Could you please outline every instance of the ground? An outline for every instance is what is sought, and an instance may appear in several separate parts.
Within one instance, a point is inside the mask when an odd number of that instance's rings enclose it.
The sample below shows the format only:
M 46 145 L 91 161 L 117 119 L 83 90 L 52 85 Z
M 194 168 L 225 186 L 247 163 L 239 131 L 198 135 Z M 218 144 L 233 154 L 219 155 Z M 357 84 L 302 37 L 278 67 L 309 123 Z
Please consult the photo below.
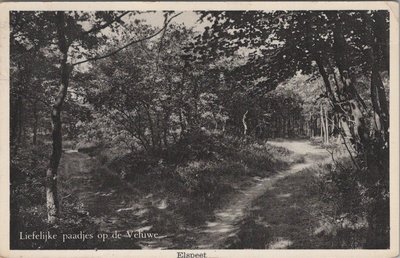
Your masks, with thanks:
M 233 244 L 227 239 L 235 239 L 240 232 L 241 221 L 247 221 L 249 214 L 248 210 L 255 210 L 259 208 L 254 202 L 264 197 L 266 193 L 274 189 L 280 182 L 286 178 L 295 176 L 295 174 L 311 166 L 316 162 L 324 162 L 329 157 L 327 152 L 323 149 L 311 144 L 306 141 L 269 141 L 269 144 L 286 148 L 298 154 L 304 155 L 304 162 L 293 165 L 288 169 L 278 172 L 275 176 L 264 178 L 255 178 L 256 183 L 247 189 L 243 189 L 240 195 L 230 201 L 226 207 L 216 211 L 215 221 L 208 222 L 205 230 L 203 230 L 204 234 L 199 239 L 199 244 L 198 248 L 211 249 L 226 248 Z M 253 236 L 246 236 L 247 239 L 252 239 L 254 246 L 254 237 L 259 237 L 260 232 L 254 232 Z M 281 194 L 282 198 L 290 197 L 290 193 Z M 269 248 L 276 248 L 280 246 L 276 245 Z M 251 248 L 252 246 L 241 247 L 244 248 Z M 269 203 L 267 199 L 265 203 Z
M 287 185 L 290 180 L 298 181 L 297 174 L 318 162 L 324 162 L 329 158 L 329 154 L 323 149 L 304 140 L 286 141 L 268 141 L 270 145 L 286 148 L 295 153 L 304 156 L 303 162 L 298 163 L 267 177 L 253 176 L 244 183 L 238 186 L 235 192 L 229 195 L 219 207 L 204 215 L 198 223 L 187 223 L 183 217 L 176 214 L 175 209 L 180 198 L 170 193 L 162 192 L 166 189 L 149 188 L 147 193 L 138 191 L 135 186 L 115 180 L 113 173 L 106 167 L 101 165 L 97 159 L 88 155 L 71 150 L 67 151 L 64 155 L 60 173 L 63 184 L 62 188 L 64 193 L 63 199 L 77 197 L 78 209 L 100 226 L 99 231 L 112 232 L 117 231 L 124 232 L 128 230 L 137 231 L 159 233 L 159 237 L 150 239 L 128 240 L 120 244 L 125 248 L 159 249 L 176 248 L 208 249 L 229 248 L 286 248 L 292 246 L 294 240 L 284 234 L 276 236 L 275 232 L 290 231 L 291 223 L 296 223 L 296 214 L 293 214 L 293 207 L 279 207 L 275 204 L 280 201 L 292 205 L 298 205 L 294 202 L 286 202 L 292 199 L 296 201 L 296 195 L 301 185 Z M 279 226 L 258 228 L 261 220 L 267 225 L 275 220 L 279 220 Z M 103 176 L 111 187 L 103 187 L 93 174 Z M 266 218 L 257 214 L 257 221 L 253 220 L 257 212 L 270 215 L 276 218 Z M 244 224 L 247 229 L 256 226 L 256 231 L 248 233 L 243 231 Z M 189 208 L 188 213 L 192 217 L 200 216 L 196 211 Z M 251 244 L 245 244 L 246 240 L 251 240 Z M 284 214 L 275 214 L 280 211 Z M 114 184 L 109 183 L 114 180 Z

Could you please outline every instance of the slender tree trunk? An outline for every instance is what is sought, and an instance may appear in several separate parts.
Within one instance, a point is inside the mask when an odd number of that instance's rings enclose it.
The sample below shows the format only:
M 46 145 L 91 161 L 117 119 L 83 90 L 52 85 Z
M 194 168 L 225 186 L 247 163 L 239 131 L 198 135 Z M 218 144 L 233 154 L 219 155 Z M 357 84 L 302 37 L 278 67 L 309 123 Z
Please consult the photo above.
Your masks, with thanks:
M 378 69 L 377 65 L 375 61 L 374 54 L 371 49 L 370 55 L 372 68 L 371 75 L 371 80 L 370 84 L 371 88 L 371 100 L 373 107 L 375 123 L 375 131 L 379 133 L 383 138 L 384 141 L 388 140 L 388 136 L 389 118 L 388 104 L 384 88 Z
M 329 130 L 328 115 L 326 107 L 325 110 L 325 127 L 326 127 L 325 131 L 326 143 L 329 143 Z
M 46 177 L 47 181 L 46 188 L 47 210 L 48 216 L 48 224 L 56 224 L 59 213 L 59 205 L 57 193 L 57 176 L 58 168 L 62 153 L 62 130 L 61 116 L 62 106 L 66 97 L 71 69 L 67 62 L 68 56 L 68 51 L 69 47 L 66 39 L 65 30 L 65 23 L 64 12 L 57 12 L 56 22 L 57 24 L 58 42 L 62 57 L 60 71 L 61 69 L 61 77 L 58 95 L 57 95 L 51 110 L 52 132 L 52 142 L 53 140 L 52 150 L 49 167 L 47 170 Z
M 159 114 L 157 111 L 155 111 L 156 115 L 156 128 L 155 126 L 156 134 L 156 138 L 158 146 L 158 149 L 161 150 L 162 148 L 162 131 L 160 123 L 162 122 Z
M 317 136 L 318 128 L 318 119 L 316 116 L 314 119 L 314 133 L 313 134 L 315 138 Z
M 150 112 L 150 106 L 146 104 L 145 105 L 145 112 L 148 120 L 150 132 L 151 140 L 151 147 L 154 152 L 156 144 L 156 139 L 154 127 L 152 118 Z
M 244 114 L 242 118 L 243 130 L 243 135 L 245 135 L 246 137 L 248 128 L 246 120 L 248 112 L 248 109 Z
M 181 133 L 181 135 L 185 133 L 184 132 L 186 131 L 186 126 L 185 122 L 183 118 L 183 113 L 182 108 L 180 108 L 179 113 L 179 122 L 181 129 L 180 135 Z
M 213 120 L 214 124 L 214 130 L 218 130 L 218 122 L 216 114 L 213 112 L 212 113 L 213 118 L 214 122 Z
M 164 114 L 163 129 L 163 139 L 165 148 L 168 148 L 168 121 L 170 116 L 170 112 L 169 111 Z
M 289 130 L 290 116 L 289 118 L 286 114 L 285 119 L 285 138 L 288 138 L 289 136 Z
M 325 143 L 325 132 L 324 117 L 323 108 L 321 104 L 320 109 L 320 132 L 323 143 Z

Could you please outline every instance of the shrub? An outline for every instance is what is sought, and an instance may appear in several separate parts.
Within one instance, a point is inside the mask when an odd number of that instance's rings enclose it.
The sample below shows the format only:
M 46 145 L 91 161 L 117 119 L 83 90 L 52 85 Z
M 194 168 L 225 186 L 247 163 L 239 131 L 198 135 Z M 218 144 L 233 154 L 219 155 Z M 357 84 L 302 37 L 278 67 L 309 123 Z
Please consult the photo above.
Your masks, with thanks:
M 186 161 L 193 160 L 216 160 L 221 159 L 225 157 L 234 152 L 235 148 L 235 144 L 237 145 L 237 141 L 231 140 L 234 138 L 225 137 L 225 139 L 222 135 L 210 133 L 210 132 L 199 130 L 195 130 L 187 133 L 175 144 L 171 146 L 166 154 L 166 160 L 173 163 L 177 164 L 182 163 Z
M 128 180 L 134 180 L 136 176 L 145 174 L 151 171 L 155 167 L 159 164 L 159 157 L 154 157 L 145 153 L 130 153 L 114 159 L 107 164 L 107 167 L 117 174 L 121 175 Z
M 46 218 L 45 207 L 45 176 L 48 163 L 47 163 L 49 152 L 48 153 L 49 148 L 40 142 L 37 146 L 34 146 L 27 144 L 11 156 L 10 165 L 10 211 L 12 216 L 10 218 L 10 226 L 11 234 L 16 236 L 10 238 L 12 248 L 22 242 L 17 240 L 19 231 L 26 231 L 33 227 L 42 228 L 45 222 L 44 218 Z M 36 245 L 33 243 L 29 242 L 27 247 Z
M 332 209 L 326 212 L 325 216 L 329 217 L 332 223 L 332 242 L 336 248 L 361 248 L 365 241 L 365 233 L 368 226 L 366 222 L 366 218 L 368 203 L 368 199 L 365 195 L 366 190 L 361 183 L 360 178 L 362 175 L 361 171 L 354 167 L 354 166 L 349 158 L 343 158 L 332 165 L 327 163 L 316 168 L 317 171 L 314 184 L 310 186 L 309 191 L 314 192 L 316 196 L 320 196 L 321 201 L 328 204 Z
M 227 192 L 231 189 L 225 180 L 221 179 L 229 172 L 224 165 L 212 162 L 198 161 L 189 162 L 186 166 L 177 167 L 176 172 L 179 176 L 180 181 L 183 183 L 184 191 L 193 197 L 198 201 L 202 202 L 211 206 L 219 197 L 222 193 Z

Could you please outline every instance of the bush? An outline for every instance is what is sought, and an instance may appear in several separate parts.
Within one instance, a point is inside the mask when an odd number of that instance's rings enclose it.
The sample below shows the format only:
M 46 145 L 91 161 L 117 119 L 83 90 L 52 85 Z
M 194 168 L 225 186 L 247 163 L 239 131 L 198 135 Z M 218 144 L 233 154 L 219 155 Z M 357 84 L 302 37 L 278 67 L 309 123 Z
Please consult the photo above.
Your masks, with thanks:
M 324 171 L 328 171 L 328 173 L 320 174 L 318 182 L 319 188 L 321 192 L 322 201 L 334 203 L 334 208 L 335 206 L 339 214 L 354 214 L 360 215 L 364 213 L 366 201 L 364 194 L 365 190 L 360 181 L 360 177 L 361 171 L 354 167 L 350 159 L 346 158 L 335 162 L 333 165 L 325 164 Z
M 226 177 L 231 171 L 236 172 L 242 168 L 230 170 L 231 166 L 226 163 L 221 164 L 219 163 L 200 161 L 194 161 L 177 168 L 176 172 L 183 185 L 183 190 L 198 202 L 200 202 L 207 206 L 212 207 L 224 193 L 231 191 L 232 189 Z
M 27 144 L 22 148 L 21 148 L 15 153 L 11 155 L 10 164 L 10 214 L 10 228 L 12 236 L 10 239 L 12 248 L 22 242 L 18 241 L 18 231 L 25 231 L 35 226 L 40 229 L 43 224 L 44 226 L 46 216 L 45 209 L 45 176 L 48 163 L 47 162 L 50 148 L 42 143 L 35 146 Z M 28 245 L 35 245 L 32 243 L 28 243 Z
M 112 169 L 115 172 L 120 175 L 124 178 L 130 181 L 134 180 L 138 175 L 143 175 L 151 171 L 159 164 L 160 158 L 151 156 L 144 153 L 130 153 L 114 159 L 107 164 L 107 167 Z
M 233 138 L 225 137 L 219 134 L 214 134 L 206 131 L 200 130 L 196 130 L 194 131 L 188 132 L 175 144 L 170 147 L 166 154 L 166 160 L 173 163 L 177 164 L 192 160 L 218 160 L 224 157 L 228 156 L 234 152 L 235 148 L 238 144 L 238 141 Z
M 325 216 L 329 217 L 332 224 L 332 242 L 336 248 L 361 248 L 365 242 L 365 233 L 368 226 L 366 219 L 368 203 L 368 199 L 365 195 L 366 190 L 360 182 L 360 178 L 362 174 L 353 164 L 349 158 L 344 158 L 332 164 L 325 164 L 317 168 L 317 175 L 315 178 L 314 184 L 310 186 L 309 191 L 314 192 L 316 196 L 320 196 L 321 201 L 328 204 L 332 209 L 326 212 Z

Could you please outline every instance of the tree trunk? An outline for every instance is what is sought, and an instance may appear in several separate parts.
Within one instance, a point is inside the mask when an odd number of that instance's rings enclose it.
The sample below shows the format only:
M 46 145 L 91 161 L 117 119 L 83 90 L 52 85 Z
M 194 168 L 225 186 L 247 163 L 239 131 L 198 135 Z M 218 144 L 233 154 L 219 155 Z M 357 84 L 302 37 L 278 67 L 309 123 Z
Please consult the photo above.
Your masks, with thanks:
M 57 95 L 51 110 L 52 132 L 52 150 L 49 167 L 46 173 L 47 184 L 46 185 L 46 198 L 47 202 L 48 224 L 56 224 L 59 213 L 59 205 L 57 193 L 57 176 L 58 168 L 62 153 L 62 130 L 61 116 L 62 106 L 66 97 L 71 69 L 67 62 L 69 45 L 68 46 L 65 34 L 65 23 L 64 12 L 57 12 L 56 23 L 57 23 L 58 43 L 62 55 L 61 66 L 61 77 L 58 95 Z
M 389 52 L 389 45 L 388 41 L 389 37 L 389 31 L 387 27 L 386 19 L 389 18 L 389 12 L 385 10 L 380 10 L 382 11 L 376 11 L 374 14 L 374 18 L 375 20 L 373 28 L 374 34 L 376 40 L 376 44 L 377 48 L 375 51 L 379 50 L 380 56 L 379 60 L 379 65 L 383 70 L 387 70 L 389 74 L 390 71 L 389 66 L 390 57 Z
M 248 113 L 248 109 L 244 114 L 242 118 L 243 130 L 243 135 L 245 135 L 246 137 L 248 128 L 247 124 L 246 119 Z
M 370 51 L 371 64 L 372 68 L 371 75 L 371 80 L 370 84 L 371 88 L 371 101 L 373 106 L 374 116 L 375 121 L 374 122 L 375 128 L 375 132 L 382 136 L 384 141 L 388 140 L 389 117 L 388 104 L 384 88 L 379 72 L 378 68 L 378 64 L 375 62 L 374 51 Z
M 170 112 L 169 111 L 164 114 L 163 129 L 163 137 L 164 147 L 167 148 L 168 148 L 168 121 L 170 116 Z
M 325 110 L 325 131 L 326 143 L 329 143 L 329 130 L 328 115 L 326 107 Z
M 184 134 L 184 133 L 186 130 L 186 126 L 185 122 L 183 118 L 183 112 L 181 107 L 179 110 L 179 122 L 181 129 L 180 135 Z
M 321 104 L 320 109 L 320 133 L 323 143 L 325 143 L 325 132 L 324 117 L 323 108 Z
M 373 108 L 375 124 L 373 137 L 369 141 L 369 147 L 366 151 L 366 161 L 368 169 L 367 180 L 368 189 L 367 193 L 372 201 L 369 208 L 367 218 L 369 226 L 367 235 L 366 248 L 387 248 L 391 245 L 389 235 L 390 231 L 389 210 L 389 151 L 389 118 L 388 103 L 386 97 L 385 90 L 379 73 L 383 63 L 383 69 L 389 69 L 389 59 L 385 33 L 386 33 L 384 12 L 388 15 L 386 11 L 376 11 L 374 15 L 375 21 L 368 17 L 367 22 L 367 26 L 370 30 L 371 47 L 369 53 L 371 68 L 371 100 Z
M 329 78 L 325 70 L 321 57 L 317 54 L 315 54 L 315 60 L 317 64 L 319 72 L 321 75 L 323 79 L 327 95 L 334 105 L 336 104 L 336 98 L 332 90 L 331 84 L 329 80 Z
M 285 138 L 288 138 L 289 136 L 289 132 L 290 128 L 289 130 L 290 124 L 290 117 L 286 115 L 285 120 L 285 129 L 286 127 L 285 132 Z

